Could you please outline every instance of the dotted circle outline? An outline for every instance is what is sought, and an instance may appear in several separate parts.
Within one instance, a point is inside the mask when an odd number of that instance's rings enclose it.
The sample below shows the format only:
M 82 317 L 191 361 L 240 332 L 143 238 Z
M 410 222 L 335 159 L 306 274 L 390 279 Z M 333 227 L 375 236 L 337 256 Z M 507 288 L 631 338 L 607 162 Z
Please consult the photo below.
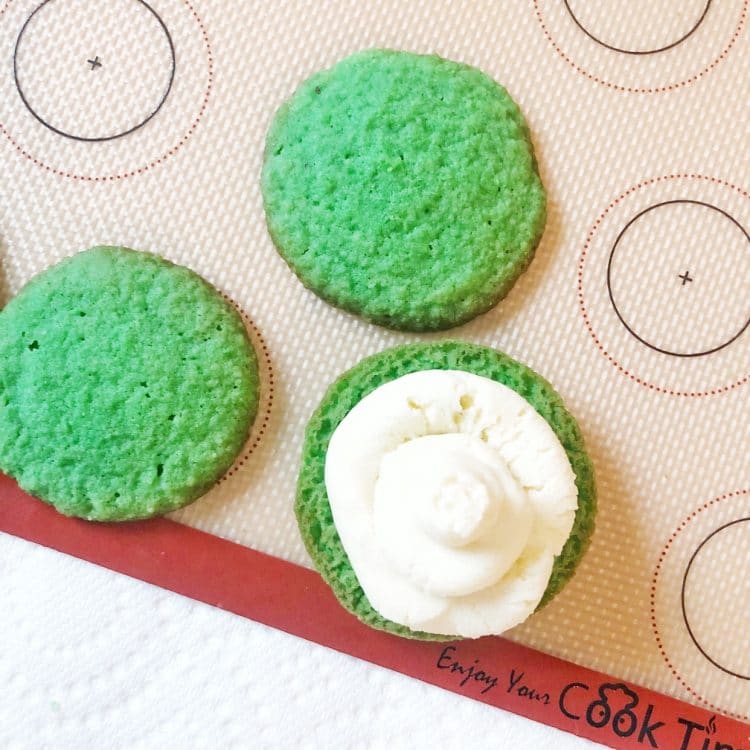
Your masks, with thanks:
M 556 52 L 563 60 L 578 73 L 591 81 L 610 89 L 622 92 L 638 94 L 649 94 L 664 93 L 677 90 L 696 82 L 707 75 L 727 57 L 743 30 L 747 19 L 750 6 L 750 0 L 744 0 L 737 25 L 730 40 L 719 56 L 701 71 L 686 79 L 669 85 L 657 87 L 637 87 L 625 86 L 611 82 L 591 73 L 571 59 L 555 41 L 544 20 L 539 4 L 539 0 L 532 0 L 536 16 L 545 36 Z
M 203 118 L 207 108 L 214 84 L 214 57 L 206 26 L 189 0 L 179 0 L 184 4 L 199 26 L 207 53 L 208 73 L 208 82 L 198 114 L 177 144 L 168 149 L 162 156 L 153 159 L 144 166 L 112 175 L 83 175 L 59 169 L 47 164 L 30 153 L 16 141 L 4 124 L 0 121 L 0 130 L 18 153 L 36 166 L 51 174 L 73 180 L 92 183 L 115 182 L 145 173 L 159 166 L 176 153 L 191 139 Z M 7 0 L 6 4 L 0 9 L 0 22 L 8 10 L 16 0 Z
M 616 369 L 638 384 L 652 391 L 672 396 L 693 398 L 713 396 L 732 391 L 750 382 L 750 373 L 734 383 L 716 388 L 700 391 L 687 391 L 675 390 L 660 386 L 643 379 L 636 375 L 621 364 L 606 349 L 596 334 L 589 317 L 583 292 L 584 273 L 586 258 L 595 235 L 609 213 L 626 198 L 645 187 L 672 180 L 686 180 L 703 181 L 729 188 L 745 198 L 750 200 L 749 192 L 723 179 L 696 174 L 678 173 L 644 180 L 624 192 L 608 205 L 589 230 L 578 262 L 577 277 L 577 293 L 579 309 L 585 326 L 598 349 Z
M 257 341 L 260 347 L 258 354 L 262 355 L 267 382 L 267 388 L 263 388 L 263 378 L 260 379 L 261 389 L 261 400 L 256 418 L 247 441 L 240 454 L 235 460 L 229 470 L 217 481 L 215 486 L 222 484 L 240 471 L 257 448 L 267 432 L 274 403 L 275 389 L 275 378 L 269 350 L 265 340 L 258 327 L 236 301 L 223 292 L 219 294 L 236 310 L 241 317 L 249 334 L 253 340 L 253 347 Z
M 743 721 L 750 721 L 750 715 L 745 715 L 729 711 L 718 706 L 706 699 L 687 682 L 678 672 L 667 655 L 659 630 L 656 615 L 656 592 L 663 564 L 670 549 L 681 532 L 697 517 L 703 512 L 718 504 L 730 499 L 745 496 L 750 496 L 750 489 L 743 489 L 735 491 L 728 492 L 709 501 L 685 517 L 669 538 L 661 552 L 652 579 L 650 593 L 650 617 L 651 627 L 660 653 L 672 675 L 688 693 L 709 708 L 733 718 Z

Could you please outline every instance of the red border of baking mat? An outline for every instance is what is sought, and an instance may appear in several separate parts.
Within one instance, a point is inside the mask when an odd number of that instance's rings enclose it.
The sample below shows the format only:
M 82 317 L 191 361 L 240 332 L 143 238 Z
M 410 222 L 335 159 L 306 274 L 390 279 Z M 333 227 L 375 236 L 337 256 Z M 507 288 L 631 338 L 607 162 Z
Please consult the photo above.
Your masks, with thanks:
M 482 702 L 615 748 L 664 748 L 670 750 L 750 750 L 750 725 L 630 684 L 497 637 L 446 644 L 410 641 L 370 629 L 341 608 L 325 582 L 313 571 L 166 519 L 124 524 L 96 524 L 61 516 L 51 507 L 23 493 L 11 479 L 0 475 L 0 530 L 158 586 Z

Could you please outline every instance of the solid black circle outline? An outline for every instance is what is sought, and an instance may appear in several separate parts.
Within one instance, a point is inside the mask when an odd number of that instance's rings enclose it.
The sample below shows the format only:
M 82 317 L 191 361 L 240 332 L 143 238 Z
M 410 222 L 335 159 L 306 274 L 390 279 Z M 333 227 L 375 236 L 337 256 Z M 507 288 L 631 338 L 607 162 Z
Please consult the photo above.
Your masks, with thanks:
M 172 61 L 169 81 L 166 90 L 154 110 L 142 121 L 130 129 L 111 136 L 93 137 L 82 137 L 61 130 L 46 121 L 35 112 L 26 98 L 18 78 L 17 61 L 20 42 L 27 28 L 34 17 L 42 8 L 49 4 L 53 0 L 45 0 L 35 8 L 23 24 L 16 41 L 13 56 L 13 73 L 16 88 L 25 106 L 36 120 L 53 132 L 66 138 L 81 142 L 105 142 L 115 140 L 129 135 L 143 127 L 154 118 L 164 105 L 171 91 L 176 71 L 176 58 L 175 49 L 172 37 L 165 23 L 155 10 L 144 0 L 135 0 L 147 9 L 156 19 L 163 30 L 169 44 Z
M 711 6 L 713 0 L 707 0 L 702 14 L 694 26 L 684 35 L 674 42 L 664 47 L 648 50 L 631 50 L 623 48 L 619 48 L 609 44 L 598 38 L 583 25 L 576 16 L 569 4 L 569 0 L 563 0 L 566 8 L 573 21 L 584 34 L 601 46 L 612 51 L 619 53 L 638 56 L 643 56 L 661 53 L 674 48 L 686 41 L 700 26 L 703 22 Z
M 714 537 L 728 528 L 738 524 L 750 522 L 750 517 L 746 517 L 729 522 L 720 527 L 707 536 L 700 544 L 692 555 L 684 573 L 681 591 L 681 606 L 683 619 L 690 637 L 696 647 L 707 660 L 721 671 L 731 676 L 744 680 L 750 681 L 750 675 L 744 675 L 733 671 L 720 664 L 707 653 L 698 641 L 691 628 L 689 622 L 687 615 L 685 601 L 685 594 L 688 576 L 692 566 L 697 556 L 706 544 Z
M 714 210 L 730 220 L 743 234 L 750 248 L 750 235 L 740 223 L 727 212 L 720 208 L 706 202 L 686 199 L 677 199 L 654 204 L 643 210 L 631 219 L 620 232 L 614 243 L 610 253 L 607 268 L 607 287 L 610 301 L 619 320 L 630 334 L 638 341 L 654 351 L 667 355 L 683 358 L 694 358 L 713 354 L 731 345 L 750 327 L 750 317 L 736 334 L 722 344 L 706 351 L 685 353 L 675 352 L 661 348 L 649 342 L 634 331 L 625 320 L 615 301 L 611 281 L 613 259 L 618 246 L 628 229 L 639 219 L 644 215 L 654 210 L 665 206 L 677 204 L 689 204 L 701 206 Z

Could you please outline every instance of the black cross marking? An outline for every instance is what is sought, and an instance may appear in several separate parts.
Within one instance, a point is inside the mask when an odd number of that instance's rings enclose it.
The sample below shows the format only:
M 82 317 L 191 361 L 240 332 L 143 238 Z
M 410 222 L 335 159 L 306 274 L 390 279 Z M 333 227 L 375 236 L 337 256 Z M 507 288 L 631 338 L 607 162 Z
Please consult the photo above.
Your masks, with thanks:
M 102 67 L 102 63 L 99 57 L 97 55 L 93 60 L 91 59 L 87 60 L 87 62 L 91 67 L 92 72 L 93 70 L 97 68 Z
M 682 286 L 684 286 L 689 282 L 695 281 L 694 280 L 694 279 L 690 277 L 689 273 L 691 272 L 687 271 L 682 275 L 678 275 L 678 278 L 682 279 Z

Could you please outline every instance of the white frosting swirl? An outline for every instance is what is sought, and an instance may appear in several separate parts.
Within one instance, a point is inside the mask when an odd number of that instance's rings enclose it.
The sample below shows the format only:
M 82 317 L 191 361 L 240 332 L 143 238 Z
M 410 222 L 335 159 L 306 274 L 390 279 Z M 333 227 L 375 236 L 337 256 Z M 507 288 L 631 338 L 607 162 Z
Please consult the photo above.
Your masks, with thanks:
M 361 400 L 334 431 L 326 456 L 325 483 L 336 527 L 359 581 L 373 607 L 386 618 L 416 630 L 467 637 L 501 633 L 526 619 L 537 607 L 548 584 L 555 556 L 559 554 L 571 531 L 577 506 L 575 478 L 565 451 L 547 422 L 515 391 L 495 381 L 463 371 L 430 370 L 409 374 L 383 385 Z

